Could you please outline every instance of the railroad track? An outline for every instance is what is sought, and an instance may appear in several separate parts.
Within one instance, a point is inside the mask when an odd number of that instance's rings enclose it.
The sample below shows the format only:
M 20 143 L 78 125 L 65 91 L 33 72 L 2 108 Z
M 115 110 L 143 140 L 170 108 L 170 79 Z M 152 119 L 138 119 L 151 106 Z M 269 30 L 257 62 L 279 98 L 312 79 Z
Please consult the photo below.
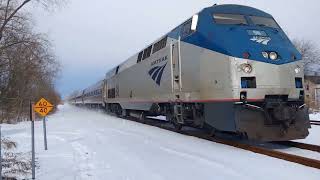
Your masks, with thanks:
M 274 150 L 247 144 L 234 141 L 230 140 L 223 139 L 210 136 L 208 134 L 200 133 L 196 131 L 177 131 L 174 127 L 170 126 L 167 125 L 170 123 L 161 122 L 157 120 L 152 119 L 148 119 L 142 122 L 135 118 L 130 117 L 125 119 L 153 126 L 185 135 L 196 137 L 217 143 L 218 143 L 238 148 L 256 153 L 269 156 L 271 157 L 280 159 L 299 164 L 318 169 L 320 169 L 320 161 L 318 160 L 305 157 L 286 153 Z M 314 151 L 319 152 L 320 148 L 319 146 L 318 146 L 290 141 L 285 141 L 287 142 L 281 142 L 286 144 L 287 146 L 296 147 L 301 149 L 305 149 Z
M 280 159 L 296 163 L 310 167 L 320 169 L 320 161 L 315 159 L 308 158 L 301 156 L 286 153 L 270 149 L 255 146 L 237 142 L 223 139 L 213 138 L 215 137 L 193 135 L 192 133 L 182 133 L 180 134 L 184 134 L 197 137 L 211 141 L 222 144 L 227 145 L 246 150 L 256 153 L 261 154 Z M 308 149 L 309 151 L 309 148 L 301 148 L 304 149 Z
M 286 141 L 282 142 L 276 142 L 274 143 L 290 147 L 294 147 L 296 148 L 308 150 L 318 152 L 320 153 L 320 146 L 309 144 L 297 142 L 291 141 Z
M 320 127 L 320 121 L 310 120 L 310 124 L 313 125 L 319 125 Z

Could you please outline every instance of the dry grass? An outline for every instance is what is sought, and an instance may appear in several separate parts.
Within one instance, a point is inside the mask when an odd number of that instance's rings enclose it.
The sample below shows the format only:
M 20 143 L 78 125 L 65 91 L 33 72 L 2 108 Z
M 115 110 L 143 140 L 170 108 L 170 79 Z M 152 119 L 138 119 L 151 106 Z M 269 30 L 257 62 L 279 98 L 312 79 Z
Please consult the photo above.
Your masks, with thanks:
M 2 148 L 6 149 L 4 150 L 8 150 L 15 149 L 17 147 L 17 143 L 10 140 L 6 138 L 3 138 L 1 141 L 2 144 Z
M 14 151 L 17 147 L 17 143 L 7 138 L 3 138 L 1 142 L 4 150 L 2 162 L 2 167 L 3 173 L 2 171 L 3 176 L 7 179 L 16 179 L 16 177 L 25 177 L 31 174 L 31 153 L 19 153 Z

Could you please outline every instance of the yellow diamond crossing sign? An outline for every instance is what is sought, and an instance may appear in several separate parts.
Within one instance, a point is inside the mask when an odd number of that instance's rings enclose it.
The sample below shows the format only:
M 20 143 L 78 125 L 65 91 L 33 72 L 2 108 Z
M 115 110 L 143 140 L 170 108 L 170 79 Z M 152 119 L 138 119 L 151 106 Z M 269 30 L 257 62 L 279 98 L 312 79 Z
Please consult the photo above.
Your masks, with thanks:
M 53 109 L 53 105 L 45 99 L 43 98 L 42 98 L 35 104 L 34 109 L 34 111 L 38 113 L 39 114 L 44 117 L 45 116 Z

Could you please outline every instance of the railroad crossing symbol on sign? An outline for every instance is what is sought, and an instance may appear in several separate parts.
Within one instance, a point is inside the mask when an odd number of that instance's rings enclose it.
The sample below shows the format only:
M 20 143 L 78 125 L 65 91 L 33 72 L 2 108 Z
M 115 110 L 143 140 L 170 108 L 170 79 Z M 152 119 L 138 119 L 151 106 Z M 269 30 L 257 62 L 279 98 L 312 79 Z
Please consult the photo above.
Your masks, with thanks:
M 44 117 L 53 109 L 53 105 L 45 99 L 43 98 L 39 100 L 34 107 L 34 111 L 38 113 L 39 114 Z

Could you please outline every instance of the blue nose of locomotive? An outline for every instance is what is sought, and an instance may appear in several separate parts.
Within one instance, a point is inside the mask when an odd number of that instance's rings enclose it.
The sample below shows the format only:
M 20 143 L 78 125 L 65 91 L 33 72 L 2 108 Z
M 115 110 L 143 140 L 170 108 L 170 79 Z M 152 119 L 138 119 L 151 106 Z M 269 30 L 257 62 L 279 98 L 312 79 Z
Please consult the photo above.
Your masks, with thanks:
M 208 49 L 231 56 L 241 58 L 254 60 L 274 64 L 283 64 L 288 63 L 302 59 L 301 55 L 291 42 L 284 32 L 275 21 L 272 16 L 260 10 L 251 7 L 236 5 L 221 5 L 207 8 L 199 13 L 199 19 L 197 31 L 192 36 L 186 37 L 183 41 Z

